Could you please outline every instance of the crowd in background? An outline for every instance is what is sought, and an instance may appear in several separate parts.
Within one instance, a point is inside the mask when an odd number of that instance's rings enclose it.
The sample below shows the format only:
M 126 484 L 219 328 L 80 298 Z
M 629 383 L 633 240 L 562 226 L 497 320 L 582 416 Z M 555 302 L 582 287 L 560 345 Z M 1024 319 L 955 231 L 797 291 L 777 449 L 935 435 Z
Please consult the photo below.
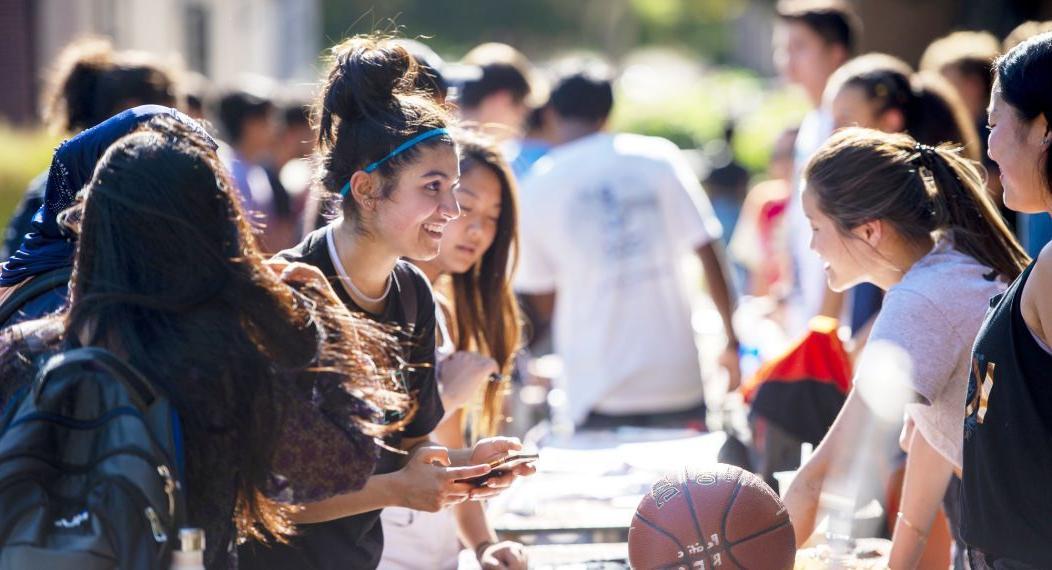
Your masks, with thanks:
M 461 546 L 473 550 L 485 568 L 524 568 L 522 545 L 498 540 L 480 504 L 532 469 L 509 471 L 481 492 L 462 480 L 488 473 L 491 455 L 516 450 L 530 425 L 518 395 L 525 385 L 556 390 L 567 400 L 550 399 L 549 423 L 590 430 L 721 427 L 705 386 L 720 381 L 762 410 L 750 357 L 808 358 L 800 382 L 775 388 L 789 420 L 753 413 L 750 467 L 773 483 L 773 472 L 801 468 L 785 497 L 801 545 L 812 535 L 824 483 L 862 435 L 868 405 L 851 385 L 834 386 L 815 356 L 823 316 L 840 324 L 825 332 L 856 383 L 882 357 L 866 347 L 889 342 L 903 348 L 913 362 L 899 448 L 868 449 L 901 488 L 883 531 L 894 540 L 893 567 L 1038 568 L 1049 566 L 1052 534 L 1052 384 L 1047 384 L 1049 313 L 1042 288 L 1051 266 L 1038 261 L 1051 236 L 1048 178 L 1022 179 L 1048 158 L 1025 145 L 1048 144 L 1048 131 L 994 133 L 1052 120 L 1052 84 L 1031 75 L 1052 72 L 1052 23 L 1026 22 L 1003 40 L 979 31 L 958 31 L 930 43 L 917 70 L 890 54 L 858 53 L 863 23 L 838 0 L 780 1 L 773 57 L 784 80 L 803 89 L 813 109 L 775 141 L 766 173 L 755 185 L 731 156 L 700 179 L 686 155 L 665 139 L 607 129 L 617 93 L 615 68 L 593 57 L 537 67 L 509 44 L 483 43 L 452 64 L 417 40 L 361 35 L 337 44 L 318 86 L 287 86 L 256 76 L 214 82 L 96 38 L 76 40 L 56 60 L 44 91 L 43 121 L 66 138 L 50 168 L 32 181 L 4 233 L 0 304 L 21 303 L 0 316 L 11 341 L 0 357 L 42 353 L 70 343 L 106 346 L 151 372 L 164 364 L 163 381 L 178 393 L 185 374 L 188 435 L 203 450 L 189 459 L 189 477 L 212 483 L 191 488 L 189 515 L 208 531 L 208 567 L 454 567 Z M 768 347 L 735 314 L 747 306 L 749 318 L 775 325 L 782 341 Z M 382 324 L 415 333 L 400 342 L 410 369 L 383 376 L 398 365 Z M 698 306 L 720 340 L 710 359 L 699 358 Z M 36 344 L 26 341 L 48 329 L 28 322 L 58 311 L 65 331 Z M 314 381 L 313 393 L 284 396 L 282 378 Z M 551 352 L 560 358 L 557 374 L 539 374 L 533 361 Z M 61 214 L 77 203 L 80 244 Z M 297 364 L 303 359 L 342 371 L 334 377 Z M 800 466 L 802 443 L 820 444 L 815 457 Z M 982 419 L 1022 408 L 1013 424 Z M 374 435 L 388 445 L 378 457 L 366 450 Z M 358 467 L 342 475 L 326 455 Z M 303 318 L 325 324 L 319 331 L 297 325 Z M 228 395 L 261 391 L 245 403 Z M 993 408 L 999 393 L 1013 408 Z

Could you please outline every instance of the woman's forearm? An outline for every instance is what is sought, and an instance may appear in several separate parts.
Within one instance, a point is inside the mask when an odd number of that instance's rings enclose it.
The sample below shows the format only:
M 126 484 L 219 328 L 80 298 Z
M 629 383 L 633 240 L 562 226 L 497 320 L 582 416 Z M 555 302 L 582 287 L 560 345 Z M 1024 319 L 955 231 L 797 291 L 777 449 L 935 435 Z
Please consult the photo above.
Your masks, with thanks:
M 897 569 L 915 569 L 924 552 L 927 539 L 954 471 L 953 465 L 931 446 L 919 429 L 914 429 L 910 442 L 899 512 L 896 517 L 890 561 L 890 567 Z
M 392 506 L 406 506 L 405 499 L 406 495 L 403 480 L 403 468 L 395 472 L 370 476 L 363 488 L 358 491 L 337 495 L 321 501 L 299 505 L 299 509 L 290 516 L 293 523 L 304 524 L 325 522 Z M 411 438 L 404 438 L 400 443 L 400 447 L 407 451 L 407 458 L 420 446 L 430 443 L 429 435 Z
M 480 501 L 467 501 L 454 506 L 454 515 L 457 525 L 458 534 L 462 542 L 474 551 L 482 542 L 497 542 L 497 537 L 487 520 L 483 505 Z
M 398 498 L 400 494 L 396 491 L 397 472 L 371 476 L 361 490 L 334 496 L 318 502 L 304 504 L 290 517 L 293 522 L 298 524 L 321 523 L 392 506 L 399 506 Z
M 482 503 L 478 501 L 467 501 L 453 507 L 459 537 L 464 544 L 473 550 L 480 544 L 487 541 L 496 543 L 497 537 L 489 525 Z M 463 432 L 460 428 L 463 418 L 463 409 L 458 409 L 434 431 L 434 437 L 437 442 L 451 449 L 464 449 L 466 443 L 463 436 Z
M 870 413 L 856 391 L 852 390 L 848 395 L 842 408 L 833 424 L 809 461 L 801 467 L 785 495 L 784 501 L 792 521 L 798 546 L 803 545 L 810 537 L 816 528 L 822 493 L 831 470 L 842 469 L 849 458 L 851 452 L 851 442 L 857 441 Z
M 802 546 L 814 532 L 820 500 L 825 478 L 825 470 L 824 465 L 817 455 L 810 461 L 801 467 L 784 495 L 784 502 L 792 522 L 798 547 Z

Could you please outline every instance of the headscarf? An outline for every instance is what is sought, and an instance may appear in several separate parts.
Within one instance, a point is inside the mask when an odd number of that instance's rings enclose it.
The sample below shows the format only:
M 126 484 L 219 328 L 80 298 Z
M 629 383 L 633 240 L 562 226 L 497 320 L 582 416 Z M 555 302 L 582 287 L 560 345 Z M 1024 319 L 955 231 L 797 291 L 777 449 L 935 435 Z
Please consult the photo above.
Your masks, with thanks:
M 55 151 L 48 175 L 44 203 L 31 220 L 31 229 L 16 252 L 0 268 L 0 287 L 14 286 L 32 277 L 51 270 L 72 265 L 77 238 L 60 225 L 57 218 L 60 213 L 73 205 L 77 194 L 92 178 L 98 161 L 111 145 L 153 117 L 168 114 L 198 131 L 215 147 L 215 142 L 196 121 L 175 109 L 157 105 L 143 105 L 122 112 L 62 143 Z

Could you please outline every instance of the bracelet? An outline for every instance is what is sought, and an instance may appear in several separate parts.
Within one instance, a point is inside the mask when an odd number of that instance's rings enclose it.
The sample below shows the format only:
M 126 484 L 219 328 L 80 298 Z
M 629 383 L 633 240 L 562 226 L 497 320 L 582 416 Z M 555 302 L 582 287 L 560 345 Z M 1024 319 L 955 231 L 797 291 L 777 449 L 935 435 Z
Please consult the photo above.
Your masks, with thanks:
M 897 514 L 897 519 L 905 525 L 905 526 L 913 531 L 921 537 L 921 541 L 924 542 L 927 540 L 928 534 L 927 532 L 923 531 L 917 526 L 910 522 L 905 516 L 903 512 L 899 511 Z
M 475 548 L 476 559 L 480 562 L 482 561 L 483 555 L 486 549 L 495 544 L 494 542 L 489 540 L 485 540 L 477 545 Z

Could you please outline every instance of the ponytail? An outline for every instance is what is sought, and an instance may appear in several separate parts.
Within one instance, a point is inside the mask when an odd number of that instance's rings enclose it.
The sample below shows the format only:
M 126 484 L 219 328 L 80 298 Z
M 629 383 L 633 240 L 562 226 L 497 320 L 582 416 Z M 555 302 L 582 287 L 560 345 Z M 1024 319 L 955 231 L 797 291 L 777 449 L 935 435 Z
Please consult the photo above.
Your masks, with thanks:
M 815 154 L 803 171 L 808 189 L 814 193 L 820 209 L 834 221 L 840 231 L 846 234 L 861 224 L 879 219 L 891 225 L 903 239 L 915 243 L 931 238 L 935 232 L 944 232 L 952 238 L 955 248 L 1008 279 L 1015 279 L 1030 261 L 1005 224 L 985 190 L 982 177 L 974 162 L 961 156 L 959 147 L 946 144 L 936 147 L 925 145 L 904 134 L 890 134 L 868 129 L 850 128 L 836 132 Z
M 874 108 L 878 115 L 891 111 L 898 111 L 903 117 L 903 130 L 919 142 L 934 146 L 948 142 L 963 146 L 965 155 L 972 160 L 981 160 L 981 149 L 977 132 L 965 106 L 951 85 L 935 73 L 914 73 L 907 63 L 888 54 L 872 53 L 854 58 L 836 71 L 829 81 L 829 89 L 834 95 L 849 87 L 857 89 Z
M 960 150 L 949 145 L 942 145 L 937 148 L 916 144 L 916 155 L 912 160 L 918 167 L 918 172 L 923 181 L 929 175 L 934 187 L 935 218 L 938 226 L 951 229 L 955 247 L 1010 280 L 1014 280 L 1031 261 L 1008 227 L 985 189 L 981 174 L 969 160 L 961 156 Z

